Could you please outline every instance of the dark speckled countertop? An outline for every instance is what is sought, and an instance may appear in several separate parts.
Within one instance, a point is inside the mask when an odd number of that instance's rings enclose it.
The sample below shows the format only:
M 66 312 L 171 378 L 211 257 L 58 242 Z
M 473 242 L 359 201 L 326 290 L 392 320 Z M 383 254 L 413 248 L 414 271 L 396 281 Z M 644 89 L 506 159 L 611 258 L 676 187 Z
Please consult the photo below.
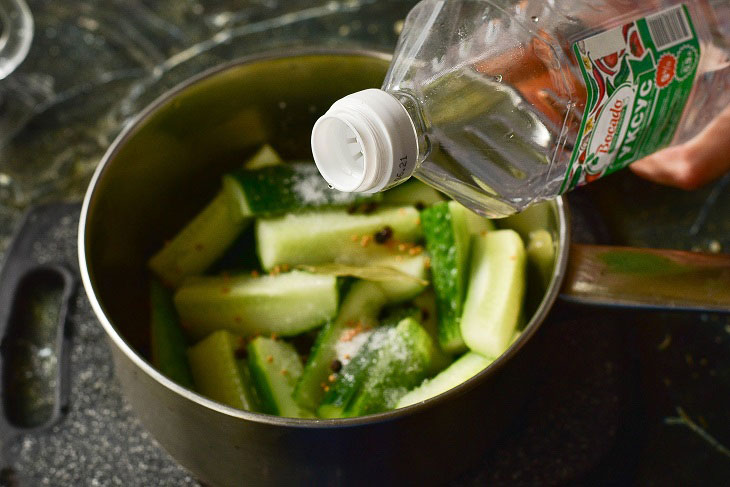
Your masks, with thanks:
M 373 0 L 319 1 L 277 0 L 30 0 L 36 34 L 27 60 L 0 85 L 0 259 L 25 209 L 41 202 L 80 201 L 93 168 L 122 126 L 153 98 L 191 75 L 229 60 L 271 48 L 298 46 L 364 47 L 392 51 L 401 21 L 414 2 Z M 545 325 L 546 369 L 535 397 L 513 423 L 493 454 L 454 485 L 730 485 L 730 317 L 718 314 L 615 311 L 559 306 Z M 122 397 L 112 373 L 108 348 L 82 291 L 75 300 L 69 408 L 59 423 L 43 433 L 19 438 L 0 450 L 0 485 L 197 485 L 143 430 Z M 730 252 L 730 176 L 705 189 L 689 193 L 658 187 L 624 172 L 607 178 L 570 195 L 578 241 Z M 65 206 L 65 217 L 57 220 L 37 249 L 75 266 L 76 206 Z

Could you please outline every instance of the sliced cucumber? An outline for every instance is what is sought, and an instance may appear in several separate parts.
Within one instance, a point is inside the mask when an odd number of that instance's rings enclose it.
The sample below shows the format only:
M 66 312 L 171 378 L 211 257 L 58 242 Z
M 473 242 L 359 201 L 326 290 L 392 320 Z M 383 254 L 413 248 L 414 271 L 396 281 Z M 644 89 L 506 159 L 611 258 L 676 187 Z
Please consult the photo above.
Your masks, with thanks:
M 390 256 L 385 258 L 373 261 L 373 265 L 393 268 L 417 279 L 412 280 L 383 280 L 377 281 L 391 303 L 405 301 L 413 298 L 421 293 L 427 286 L 429 257 L 423 254 L 405 257 L 397 255 L 396 257 Z
M 518 329 L 522 329 L 530 317 L 535 313 L 543 299 L 550 283 L 554 266 L 555 248 L 551 234 L 547 230 L 540 229 L 529 232 L 526 242 L 527 268 L 527 282 L 524 301 L 522 322 L 518 325 Z
M 258 219 L 256 223 L 256 233 L 257 247 L 261 264 L 264 269 L 270 269 L 277 265 L 321 264 L 333 261 L 357 265 L 362 265 L 372 261 L 373 253 L 371 247 L 376 248 L 385 256 L 389 246 L 372 243 L 374 234 L 389 226 L 392 231 L 392 238 L 401 242 L 415 242 L 422 236 L 418 212 L 412 207 L 400 207 L 379 209 L 369 214 L 350 214 L 345 210 L 322 210 L 271 218 Z
M 285 342 L 264 337 L 257 337 L 249 343 L 248 350 L 249 364 L 253 380 L 261 399 L 262 408 L 263 412 L 286 417 L 304 418 L 314 416 L 302 408 L 294 401 L 292 394 L 296 383 L 302 373 L 302 365 L 298 354 L 292 345 Z
M 423 327 L 438 344 L 438 314 L 436 304 L 436 296 L 432 288 L 428 288 L 412 300 L 412 304 L 420 309 L 420 317 L 419 321 Z
M 548 225 L 551 219 L 551 203 L 547 201 L 530 206 L 521 212 L 499 220 L 499 227 L 514 230 L 521 236 L 525 242 L 529 240 L 529 233 L 537 229 L 544 228 Z
M 252 216 L 275 216 L 290 212 L 299 212 L 317 207 L 346 206 L 363 201 L 377 201 L 383 197 L 379 194 L 369 195 L 342 192 L 329 188 L 313 163 L 307 162 L 283 164 L 261 168 L 255 171 L 239 170 L 224 176 L 224 186 L 237 196 L 240 214 Z
M 267 167 L 275 166 L 283 163 L 284 162 L 276 151 L 268 144 L 264 144 L 244 165 L 244 169 L 251 170 L 255 170 Z
M 411 179 L 383 193 L 382 203 L 390 205 L 412 205 L 417 207 L 424 206 L 428 206 L 445 200 L 442 194 L 430 186 L 416 179 Z
M 470 349 L 488 357 L 498 357 L 507 347 L 518 325 L 525 289 L 525 273 L 526 259 L 524 245 L 519 235 L 514 230 L 500 230 L 482 235 L 474 236 L 468 293 L 464 305 L 464 311 L 461 321 L 461 330 L 464 341 Z
M 402 320 L 395 326 L 382 326 L 375 330 L 353 360 L 344 367 L 331 388 L 326 394 L 318 410 L 319 417 L 327 418 L 350 417 L 381 412 L 393 408 L 400 397 L 413 387 L 445 365 L 445 360 L 430 337 L 415 319 L 410 317 Z
M 362 343 L 362 337 L 356 337 L 353 330 L 364 330 L 377 326 L 377 318 L 380 311 L 387 301 L 387 297 L 377 283 L 366 281 L 356 281 L 350 288 L 342 302 L 336 319 L 326 324 L 319 333 L 310 353 L 300 380 L 297 384 L 294 393 L 295 400 L 302 406 L 309 409 L 316 409 L 325 393 L 324 388 L 329 383 L 328 378 L 333 372 L 332 365 L 337 358 L 342 363 L 348 360 L 344 355 L 354 356 L 357 351 L 357 346 Z M 346 330 L 350 330 L 348 340 L 342 341 L 341 338 Z
M 419 293 L 428 285 L 427 276 L 427 257 L 423 255 L 408 257 L 401 255 L 393 255 L 373 252 L 371 261 L 366 265 L 350 265 L 337 262 L 319 265 L 298 265 L 299 269 L 316 274 L 331 275 L 345 278 L 354 278 L 376 282 L 380 284 L 393 300 L 401 300 L 408 299 Z
M 448 204 L 452 214 L 452 216 L 456 221 L 456 225 L 463 228 L 466 228 L 471 235 L 481 234 L 488 231 L 492 231 L 496 229 L 494 223 L 490 220 L 470 210 L 456 201 L 449 201 Z
M 258 400 L 251 384 L 250 372 L 245 360 L 236 359 L 236 351 L 242 347 L 240 339 L 223 330 L 213 333 L 188 350 L 188 358 L 192 372 L 196 389 L 199 393 L 211 399 L 235 408 L 253 411 L 258 410 Z
M 216 197 L 149 261 L 149 267 L 168 285 L 176 287 L 187 277 L 201 274 L 217 260 L 250 223 L 249 212 L 242 203 L 242 193 L 237 184 L 232 184 L 224 178 L 222 189 Z M 244 164 L 244 168 L 250 170 L 279 165 L 283 161 L 269 145 L 263 145 L 257 153 Z
M 170 292 L 156 280 L 152 280 L 150 284 L 150 294 L 151 316 L 150 320 L 151 336 L 151 352 L 153 365 L 166 376 L 184 387 L 193 388 L 193 381 L 186 355 L 187 347 Z
M 338 374 L 334 374 L 335 381 L 327 386 L 323 399 L 317 410 L 318 416 L 326 419 L 348 417 L 346 411 L 349 404 L 353 401 L 367 377 L 367 373 L 375 358 L 371 343 L 380 343 L 390 337 L 395 326 L 382 326 L 376 329 L 367 337 L 367 341 L 361 346 L 353 359 L 348 362 Z
M 467 267 L 472 235 L 494 229 L 489 220 L 477 215 L 455 201 L 436 203 L 422 212 L 422 222 L 427 248 L 430 254 L 434 289 L 437 295 L 439 344 L 446 352 L 459 353 L 466 349 L 461 335 L 460 324 L 467 281 Z
M 459 385 L 486 368 L 494 359 L 487 358 L 474 352 L 467 352 L 448 367 L 432 378 L 426 380 L 418 387 L 412 390 L 399 399 L 396 407 L 400 408 L 424 401 L 443 393 Z
M 229 191 L 224 189 L 168 243 L 149 260 L 148 265 L 157 276 L 167 285 L 177 287 L 186 277 L 201 274 L 217 259 L 224 253 L 226 249 L 251 221 L 241 214 Z
M 225 329 L 244 336 L 275 333 L 282 336 L 292 336 L 317 327 L 336 315 L 338 302 L 337 279 L 333 276 L 311 274 L 299 271 L 258 277 L 243 275 L 232 277 L 201 277 L 192 279 L 181 287 L 174 296 L 175 304 L 185 329 L 194 337 L 201 337 L 216 330 Z
M 540 230 L 531 231 L 528 235 L 527 246 L 526 250 L 528 262 L 535 270 L 543 291 L 549 286 L 552 275 L 555 257 L 555 247 L 552 236 L 547 230 L 540 229 Z

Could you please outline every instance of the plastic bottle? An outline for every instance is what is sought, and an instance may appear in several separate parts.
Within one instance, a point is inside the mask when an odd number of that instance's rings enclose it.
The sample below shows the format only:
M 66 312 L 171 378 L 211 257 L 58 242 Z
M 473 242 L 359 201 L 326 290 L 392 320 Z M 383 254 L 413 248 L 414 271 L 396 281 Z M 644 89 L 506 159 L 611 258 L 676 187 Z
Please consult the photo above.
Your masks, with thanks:
M 377 192 L 397 184 L 414 175 L 487 217 L 503 217 L 619 169 L 640 158 L 669 145 L 684 142 L 704 128 L 730 101 L 730 1 L 722 0 L 671 1 L 584 0 L 423 0 L 408 14 L 391 65 L 381 90 L 364 90 L 341 99 L 316 123 L 312 135 L 312 150 L 318 167 L 331 186 L 342 191 Z

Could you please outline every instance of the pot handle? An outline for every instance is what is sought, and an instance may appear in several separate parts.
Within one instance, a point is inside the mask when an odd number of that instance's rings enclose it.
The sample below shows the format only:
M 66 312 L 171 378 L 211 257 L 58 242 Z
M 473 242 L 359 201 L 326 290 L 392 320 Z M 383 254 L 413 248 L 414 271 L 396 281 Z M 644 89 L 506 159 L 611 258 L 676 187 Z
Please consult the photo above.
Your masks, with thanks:
M 76 288 L 76 277 L 60 258 L 38 254 L 37 245 L 67 211 L 64 205 L 42 205 L 30 209 L 22 220 L 7 252 L 3 265 L 0 269 L 0 469 L 10 464 L 5 455 L 8 445 L 21 435 L 40 433 L 58 422 L 68 409 L 70 387 L 69 368 L 71 331 L 69 324 L 71 308 Z
M 565 277 L 561 290 L 561 298 L 567 301 L 585 304 L 624 307 L 674 310 L 730 312 L 730 255 L 659 249 L 653 249 L 577 244 L 572 243 Z

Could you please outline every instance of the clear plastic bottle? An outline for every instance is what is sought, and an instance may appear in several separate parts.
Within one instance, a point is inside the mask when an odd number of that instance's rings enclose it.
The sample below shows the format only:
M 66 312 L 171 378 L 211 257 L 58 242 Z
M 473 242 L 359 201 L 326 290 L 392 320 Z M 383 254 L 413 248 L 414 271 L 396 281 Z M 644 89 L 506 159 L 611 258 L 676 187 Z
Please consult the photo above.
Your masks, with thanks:
M 366 90 L 341 99 L 316 123 L 312 136 L 312 150 L 321 173 L 333 187 L 345 191 L 374 192 L 389 188 L 413 175 L 488 217 L 503 217 L 619 169 L 644 156 L 669 145 L 684 142 L 704 128 L 730 101 L 730 2 L 726 0 L 658 0 L 643 2 L 620 0 L 423 0 L 408 14 L 391 65 L 381 90 Z

